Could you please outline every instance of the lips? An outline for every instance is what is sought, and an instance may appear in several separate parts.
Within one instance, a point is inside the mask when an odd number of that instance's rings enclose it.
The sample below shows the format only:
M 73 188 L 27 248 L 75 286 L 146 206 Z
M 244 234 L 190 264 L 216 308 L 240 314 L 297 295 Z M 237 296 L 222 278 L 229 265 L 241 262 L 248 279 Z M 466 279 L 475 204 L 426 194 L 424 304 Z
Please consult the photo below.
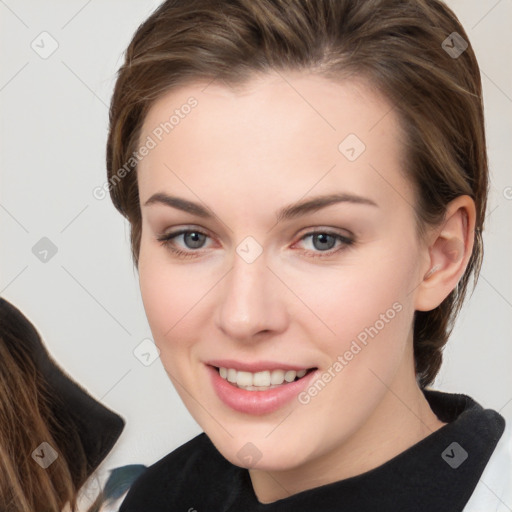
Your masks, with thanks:
M 223 360 L 221 361 L 210 361 L 206 367 L 210 374 L 212 385 L 217 395 L 222 402 L 233 410 L 246 414 L 257 415 L 268 414 L 275 411 L 291 401 L 306 387 L 314 376 L 317 369 L 271 362 L 245 363 Z M 256 384 L 267 384 L 273 375 L 275 383 L 280 381 L 282 383 L 260 386 Z
M 228 368 L 232 368 L 241 371 L 245 371 L 253 373 L 268 370 L 270 371 L 278 369 L 289 370 L 293 370 L 297 371 L 310 369 L 312 367 L 297 365 L 292 365 L 273 361 L 243 362 L 230 359 L 224 359 L 220 360 L 214 360 L 206 361 L 206 364 L 219 368 L 221 367 Z

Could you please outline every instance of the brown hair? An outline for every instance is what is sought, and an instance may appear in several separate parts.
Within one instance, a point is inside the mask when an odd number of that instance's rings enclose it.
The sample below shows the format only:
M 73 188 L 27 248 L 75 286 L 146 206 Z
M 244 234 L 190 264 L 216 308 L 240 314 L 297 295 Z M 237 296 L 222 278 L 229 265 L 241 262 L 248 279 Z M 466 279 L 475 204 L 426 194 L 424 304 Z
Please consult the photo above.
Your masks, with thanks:
M 166 92 L 195 81 L 216 80 L 232 86 L 244 84 L 257 72 L 297 70 L 311 71 L 335 81 L 351 75 L 364 78 L 391 102 L 406 135 L 406 172 L 417 191 L 416 212 L 420 226 L 442 222 L 448 202 L 465 193 L 474 199 L 476 206 L 475 246 L 465 273 L 452 293 L 434 311 L 416 312 L 414 323 L 414 347 L 417 377 L 422 388 L 432 383 L 441 366 L 443 349 L 462 304 L 472 273 L 477 279 L 483 254 L 482 231 L 487 201 L 488 173 L 480 74 L 475 55 L 464 30 L 452 11 L 438 0 L 167 0 L 138 29 L 127 49 L 124 63 L 119 71 L 110 108 L 110 125 L 106 155 L 108 186 L 113 203 L 131 224 L 132 257 L 137 266 L 141 235 L 141 217 L 134 155 L 138 148 L 141 127 L 150 108 Z
M 55 399 L 49 392 L 44 378 L 37 369 L 33 359 L 33 355 L 21 341 L 16 343 L 6 343 L 0 332 L 0 509 L 4 512 L 24 512 L 45 511 L 60 512 L 67 503 L 73 512 L 77 505 L 78 490 L 87 479 L 87 467 L 85 455 L 73 425 L 67 423 L 62 417 L 58 418 L 53 414 L 51 405 Z M 31 455 L 43 441 L 49 444 L 58 454 L 56 460 L 48 467 L 44 469 L 38 465 Z
M 76 511 L 82 496 L 82 489 L 87 480 L 111 449 L 124 427 L 124 419 L 98 402 L 60 368 L 47 351 L 38 332 L 30 321 L 12 304 L 0 297 L 0 511 L 5 512 L 61 512 L 64 507 L 72 512 Z

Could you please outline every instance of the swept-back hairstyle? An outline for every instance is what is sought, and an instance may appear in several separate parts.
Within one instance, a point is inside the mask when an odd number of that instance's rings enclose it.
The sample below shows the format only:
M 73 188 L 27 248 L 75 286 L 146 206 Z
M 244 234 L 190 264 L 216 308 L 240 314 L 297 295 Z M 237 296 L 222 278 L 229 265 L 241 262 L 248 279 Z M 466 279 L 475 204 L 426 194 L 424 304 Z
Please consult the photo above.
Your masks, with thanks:
M 435 225 L 443 220 L 447 204 L 458 196 L 467 194 L 474 199 L 476 206 L 475 244 L 467 269 L 454 291 L 434 311 L 416 312 L 414 323 L 414 347 L 417 378 L 422 388 L 432 383 L 441 366 L 443 349 L 464 299 L 472 275 L 477 279 L 483 254 L 482 231 L 487 202 L 488 172 L 480 74 L 476 58 L 465 31 L 452 11 L 439 0 L 167 0 L 138 29 L 127 49 L 124 63 L 119 71 L 110 109 L 110 124 L 106 155 L 109 191 L 114 205 L 130 222 L 133 260 L 137 266 L 142 229 L 136 170 L 140 130 L 149 109 L 165 93 L 195 81 L 215 80 L 229 86 L 243 85 L 257 73 L 305 70 L 338 82 L 350 76 L 364 79 L 390 101 L 406 136 L 404 172 L 415 186 L 416 196 L 415 208 L 420 234 L 427 225 Z

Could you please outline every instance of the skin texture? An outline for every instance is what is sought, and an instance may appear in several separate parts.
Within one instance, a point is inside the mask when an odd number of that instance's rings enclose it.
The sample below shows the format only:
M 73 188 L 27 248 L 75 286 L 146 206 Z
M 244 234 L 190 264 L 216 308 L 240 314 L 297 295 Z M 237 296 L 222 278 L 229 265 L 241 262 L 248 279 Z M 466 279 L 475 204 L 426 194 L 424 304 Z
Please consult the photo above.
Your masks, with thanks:
M 472 248 L 473 202 L 464 195 L 449 205 L 446 221 L 419 239 L 414 209 L 415 193 L 404 173 L 400 127 L 390 104 L 364 81 L 332 82 L 314 75 L 286 73 L 256 76 L 246 87 L 233 90 L 216 83 L 197 83 L 169 92 L 153 105 L 144 123 L 140 142 L 192 96 L 199 102 L 141 161 L 137 172 L 143 222 L 139 266 L 140 287 L 148 320 L 164 366 L 187 408 L 218 449 L 233 464 L 245 466 L 237 452 L 249 442 L 257 448 L 260 459 L 249 470 L 256 496 L 264 504 L 298 492 L 365 472 L 385 462 L 441 427 L 415 381 L 412 342 L 413 311 L 434 309 L 454 287 L 463 272 Z M 394 305 L 400 309 L 322 390 L 305 405 L 295 399 L 273 413 L 255 416 L 234 411 L 219 400 L 211 385 L 205 362 L 216 358 L 249 362 L 269 360 L 327 371 L 365 328 L 372 326 Z M 335 192 L 353 194 L 371 200 L 375 205 L 340 203 L 276 224 L 276 211 L 293 202 Z M 154 193 L 167 193 L 207 206 L 215 216 L 210 220 L 158 203 L 144 205 Z M 196 256 L 184 259 L 176 255 L 156 238 L 183 228 L 207 233 L 202 246 L 187 236 L 176 236 L 170 245 Z M 352 132 L 367 146 L 357 159 L 351 162 L 337 147 Z M 250 264 L 238 255 L 235 248 L 249 235 L 262 247 L 263 253 Z M 312 230 L 338 234 L 353 240 L 350 246 L 335 238 L 314 244 Z M 434 265 L 437 271 L 424 277 Z

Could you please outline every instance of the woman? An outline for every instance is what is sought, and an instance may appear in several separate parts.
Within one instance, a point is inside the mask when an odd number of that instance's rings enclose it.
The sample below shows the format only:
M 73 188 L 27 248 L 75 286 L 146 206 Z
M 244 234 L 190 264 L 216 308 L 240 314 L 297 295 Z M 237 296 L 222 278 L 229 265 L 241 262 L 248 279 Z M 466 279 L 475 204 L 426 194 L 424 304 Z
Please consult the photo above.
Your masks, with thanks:
M 81 488 L 110 451 L 124 429 L 124 420 L 98 402 L 66 375 L 49 355 L 33 325 L 20 311 L 7 301 L 0 297 L 0 511 L 5 512 L 73 511 L 77 510 Z
M 440 368 L 443 349 L 472 277 L 477 278 L 482 258 L 482 235 L 487 197 L 488 175 L 480 75 L 474 52 L 456 16 L 439 0 L 422 0 L 257 0 L 170 0 L 162 4 L 138 29 L 126 52 L 112 98 L 107 152 L 108 188 L 115 206 L 130 221 L 132 249 L 147 317 L 165 369 L 203 433 L 151 466 L 135 483 L 121 507 L 121 512 L 179 510 L 417 510 L 487 510 L 501 503 L 510 506 L 510 436 L 499 413 L 483 408 L 469 397 L 429 389 Z

